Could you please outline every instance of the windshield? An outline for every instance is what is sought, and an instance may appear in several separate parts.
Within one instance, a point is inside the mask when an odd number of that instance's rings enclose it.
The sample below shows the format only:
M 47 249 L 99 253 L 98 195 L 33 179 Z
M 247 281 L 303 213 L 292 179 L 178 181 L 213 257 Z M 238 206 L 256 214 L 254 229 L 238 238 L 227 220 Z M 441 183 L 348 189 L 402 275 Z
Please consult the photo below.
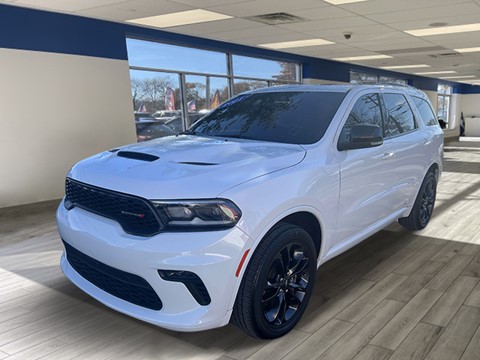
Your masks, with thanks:
M 194 124 L 188 132 L 201 135 L 228 137 L 296 144 L 313 144 L 322 138 L 346 93 L 326 92 L 272 92 L 265 93 L 242 94 L 220 105 L 217 109 Z

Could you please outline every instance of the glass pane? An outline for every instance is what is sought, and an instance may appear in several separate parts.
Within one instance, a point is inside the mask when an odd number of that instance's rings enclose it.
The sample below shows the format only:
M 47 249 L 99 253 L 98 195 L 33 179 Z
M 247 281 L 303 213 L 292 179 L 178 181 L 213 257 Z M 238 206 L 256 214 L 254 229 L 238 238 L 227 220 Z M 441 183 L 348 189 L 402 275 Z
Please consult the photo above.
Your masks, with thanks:
M 181 100 L 178 75 L 166 73 L 130 70 L 131 85 L 131 89 L 134 111 L 134 115 L 137 133 L 137 141 L 143 141 L 155 138 L 174 134 L 174 131 L 166 125 L 166 122 L 174 116 L 181 114 Z
M 206 81 L 209 81 L 209 87 L 210 93 L 208 107 L 209 111 L 214 109 L 224 102 L 229 99 L 228 88 L 228 79 L 224 78 L 212 77 L 208 77 Z
M 129 65 L 132 66 L 152 68 L 179 71 L 185 71 L 218 74 L 227 74 L 227 59 L 225 53 L 216 52 L 154 42 L 145 41 L 134 39 L 127 39 L 127 48 L 129 61 Z
M 388 117 L 387 118 L 385 129 L 385 136 L 389 137 L 404 133 L 411 131 L 416 128 L 414 117 L 413 113 L 404 96 L 399 94 L 383 94 Z
M 310 144 L 319 140 L 324 134 L 344 97 L 346 93 L 308 92 L 269 92 L 265 93 L 244 94 L 240 95 L 226 102 L 194 125 L 191 130 L 197 133 L 210 136 L 227 137 L 296 144 Z
M 444 84 L 438 84 L 438 88 L 437 90 L 439 94 L 452 94 L 452 87 L 448 85 Z
M 240 94 L 240 93 L 251 90 L 261 88 L 267 87 L 268 86 L 268 82 L 267 81 L 247 80 L 234 79 L 233 94 L 234 95 Z
M 354 125 L 376 125 L 383 129 L 383 124 L 380 103 L 378 94 L 369 94 L 363 96 L 357 100 L 342 130 L 340 137 L 339 142 L 350 142 L 351 127 Z
M 450 100 L 450 96 L 445 96 L 444 99 L 444 118 L 443 118 L 446 124 L 450 123 L 449 122 L 449 116 Z
M 292 81 L 299 81 L 299 64 L 295 63 L 278 61 L 235 55 L 232 56 L 233 66 L 233 72 L 234 76 L 251 77 L 263 79 L 270 79 Z
M 437 97 L 437 115 L 439 119 L 444 119 L 444 99 L 445 97 L 440 95 L 438 96 Z
M 208 108 L 207 99 L 207 82 L 205 76 L 201 76 L 187 75 L 185 87 L 188 113 L 187 124 L 187 128 L 204 115 L 209 112 Z
M 404 85 L 407 85 L 407 81 L 402 79 L 394 78 L 392 77 L 380 76 L 379 81 L 384 84 Z
M 437 121 L 433 111 L 431 107 L 428 102 L 423 99 L 416 97 L 412 97 L 413 100 L 417 108 L 424 123 L 428 126 L 432 126 L 437 125 Z
M 377 84 L 378 82 L 378 77 L 375 75 L 370 74 L 351 71 L 350 74 L 350 83 L 355 84 Z

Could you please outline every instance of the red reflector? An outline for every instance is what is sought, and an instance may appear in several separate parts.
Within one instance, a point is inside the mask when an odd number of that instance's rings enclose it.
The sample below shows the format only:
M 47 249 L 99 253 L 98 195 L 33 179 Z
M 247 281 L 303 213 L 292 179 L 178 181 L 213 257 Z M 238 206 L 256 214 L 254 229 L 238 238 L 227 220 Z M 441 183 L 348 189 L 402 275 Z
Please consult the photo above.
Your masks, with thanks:
M 235 276 L 238 277 L 242 268 L 243 265 L 250 250 L 251 249 L 247 249 L 243 255 L 241 260 L 238 266 Z

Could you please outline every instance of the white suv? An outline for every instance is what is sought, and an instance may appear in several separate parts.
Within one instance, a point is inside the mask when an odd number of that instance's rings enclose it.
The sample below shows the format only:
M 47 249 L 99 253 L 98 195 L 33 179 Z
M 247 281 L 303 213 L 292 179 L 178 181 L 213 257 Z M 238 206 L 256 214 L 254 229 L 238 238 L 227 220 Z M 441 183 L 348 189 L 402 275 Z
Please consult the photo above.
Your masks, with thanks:
M 182 331 L 194 331 L 223 326 L 231 320 L 250 335 L 262 338 L 276 338 L 290 331 L 300 319 L 310 298 L 318 266 L 395 221 L 412 230 L 424 229 L 432 215 L 437 185 L 442 168 L 443 134 L 425 94 L 408 86 L 292 86 L 261 89 L 236 96 L 199 121 L 185 133 L 103 152 L 80 162 L 71 169 L 66 180 L 66 196 L 57 211 L 58 228 L 66 250 L 61 259 L 62 270 L 70 280 L 90 295 L 114 309 L 165 328 Z

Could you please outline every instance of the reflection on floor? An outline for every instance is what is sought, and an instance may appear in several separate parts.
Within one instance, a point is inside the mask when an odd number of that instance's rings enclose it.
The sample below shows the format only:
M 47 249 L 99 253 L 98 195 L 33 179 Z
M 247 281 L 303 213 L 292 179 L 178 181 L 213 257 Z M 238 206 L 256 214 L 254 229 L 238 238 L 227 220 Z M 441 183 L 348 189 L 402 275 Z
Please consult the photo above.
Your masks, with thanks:
M 54 221 L 55 202 L 0 210 L 0 359 L 172 359 L 356 359 L 429 359 L 434 360 L 479 359 L 480 345 L 480 142 L 464 141 L 446 147 L 444 171 L 438 191 L 438 200 L 434 218 L 426 230 L 411 234 L 396 224 L 370 238 L 355 248 L 326 264 L 319 270 L 314 295 L 305 316 L 295 330 L 283 338 L 272 341 L 262 341 L 249 338 L 232 325 L 219 329 L 197 333 L 177 333 L 160 329 L 112 311 L 81 292 L 62 275 L 58 265 L 61 248 Z

